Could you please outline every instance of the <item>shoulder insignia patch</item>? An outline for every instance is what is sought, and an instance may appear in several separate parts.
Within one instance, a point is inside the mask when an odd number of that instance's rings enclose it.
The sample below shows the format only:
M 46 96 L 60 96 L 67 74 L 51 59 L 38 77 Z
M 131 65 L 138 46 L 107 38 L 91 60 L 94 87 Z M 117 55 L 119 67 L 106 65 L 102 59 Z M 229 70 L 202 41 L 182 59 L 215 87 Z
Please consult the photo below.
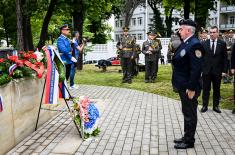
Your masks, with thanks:
M 201 58 L 202 56 L 202 52 L 199 50 L 195 50 L 195 54 L 197 58 Z
M 182 57 L 186 54 L 186 50 L 184 48 L 182 51 L 181 49 L 180 56 Z

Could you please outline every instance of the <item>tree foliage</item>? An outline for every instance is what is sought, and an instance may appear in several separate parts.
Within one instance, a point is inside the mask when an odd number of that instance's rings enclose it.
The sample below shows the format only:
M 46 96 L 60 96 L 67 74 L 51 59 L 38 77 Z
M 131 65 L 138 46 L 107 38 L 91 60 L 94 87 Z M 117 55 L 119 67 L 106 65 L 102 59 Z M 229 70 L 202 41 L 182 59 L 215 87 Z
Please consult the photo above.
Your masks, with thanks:
M 160 33 L 161 36 L 165 36 L 165 32 L 162 19 L 161 18 L 161 14 L 159 8 L 159 7 L 162 2 L 162 0 L 148 0 L 148 3 L 149 5 L 152 9 L 154 14 L 153 21 L 153 25 L 149 25 L 151 26 L 150 29 L 151 30 L 153 30 L 159 33 Z

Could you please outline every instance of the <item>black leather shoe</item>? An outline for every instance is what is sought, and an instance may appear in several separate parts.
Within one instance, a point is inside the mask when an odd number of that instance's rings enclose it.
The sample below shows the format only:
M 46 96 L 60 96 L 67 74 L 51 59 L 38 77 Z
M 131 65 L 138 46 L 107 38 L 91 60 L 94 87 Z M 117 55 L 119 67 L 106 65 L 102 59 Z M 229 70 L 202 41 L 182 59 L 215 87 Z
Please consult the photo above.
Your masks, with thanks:
M 232 114 L 235 114 L 235 107 L 232 111 Z
M 221 111 L 219 107 L 213 107 L 213 110 L 218 113 L 221 113 Z
M 182 149 L 193 148 L 194 146 L 194 144 L 180 143 L 176 143 L 178 144 L 175 144 L 174 148 L 177 149 Z
M 184 137 L 176 139 L 175 138 L 174 143 L 180 143 L 184 142 Z
M 127 83 L 130 84 L 132 83 L 132 80 L 128 80 Z
M 201 109 L 202 114 L 203 113 L 207 111 L 208 109 L 208 107 L 207 106 L 203 106 Z

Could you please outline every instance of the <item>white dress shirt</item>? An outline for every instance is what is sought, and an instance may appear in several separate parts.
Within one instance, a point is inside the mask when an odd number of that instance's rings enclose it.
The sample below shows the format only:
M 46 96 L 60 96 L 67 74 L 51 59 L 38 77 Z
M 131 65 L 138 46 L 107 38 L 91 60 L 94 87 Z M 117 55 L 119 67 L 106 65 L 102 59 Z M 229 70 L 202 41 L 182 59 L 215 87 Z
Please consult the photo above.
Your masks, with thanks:
M 214 42 L 214 49 L 213 53 L 215 54 L 217 43 L 217 39 L 215 39 Z M 213 40 L 211 38 L 210 41 L 210 48 L 212 49 Z

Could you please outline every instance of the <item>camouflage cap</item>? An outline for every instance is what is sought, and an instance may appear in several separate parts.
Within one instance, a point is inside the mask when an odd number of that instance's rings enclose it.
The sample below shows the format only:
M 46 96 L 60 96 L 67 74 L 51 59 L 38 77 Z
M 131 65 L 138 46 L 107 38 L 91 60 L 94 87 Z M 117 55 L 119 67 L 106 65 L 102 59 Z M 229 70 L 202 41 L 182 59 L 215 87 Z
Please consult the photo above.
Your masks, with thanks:
M 157 35 L 157 32 L 152 30 L 153 31 L 149 31 L 148 30 L 147 35 Z
M 124 28 L 123 26 L 123 31 L 126 32 L 130 31 L 129 30 L 129 28 L 125 26 Z

